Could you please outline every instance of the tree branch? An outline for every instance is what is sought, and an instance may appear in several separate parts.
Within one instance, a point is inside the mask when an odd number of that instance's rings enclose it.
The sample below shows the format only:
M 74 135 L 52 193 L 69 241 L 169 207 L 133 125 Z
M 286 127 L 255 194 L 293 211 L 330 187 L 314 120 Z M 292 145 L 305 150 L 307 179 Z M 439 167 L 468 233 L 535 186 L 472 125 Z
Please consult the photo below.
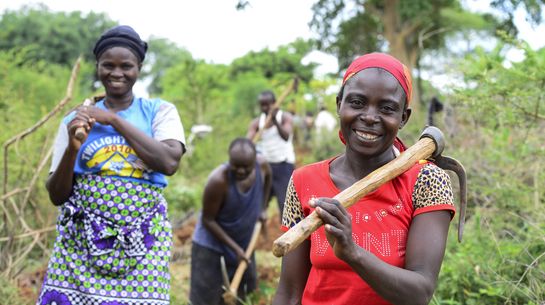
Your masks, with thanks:
M 365 1 L 363 4 L 364 10 L 369 12 L 371 14 L 377 16 L 382 20 L 382 16 L 385 14 L 382 12 L 369 2 L 372 2 L 370 1 Z
M 7 208 L 4 203 L 6 199 L 18 193 L 23 192 L 28 190 L 28 188 L 17 188 L 1 196 L 0 197 L 0 204 L 4 213 L 4 220 L 6 222 L 2 225 L 7 226 L 9 222 L 9 224 L 13 224 L 13 222 L 9 215 L 9 210 L 8 212 Z
M 427 31 L 433 27 L 431 25 L 423 29 L 419 32 L 418 39 L 418 44 L 420 49 L 423 49 L 423 42 L 428 39 L 434 36 L 450 30 L 450 28 L 446 27 L 442 27 L 429 32 Z
M 31 180 L 27 188 L 27 191 L 21 204 L 21 209 L 24 210 L 29 200 L 32 191 L 39 177 L 39 175 L 45 166 L 46 166 L 47 162 L 52 154 L 53 150 L 53 146 L 50 147 L 50 148 L 44 157 L 43 157 L 35 171 L 34 175 Z
M 77 76 L 80 68 L 81 55 L 77 60 L 72 69 L 71 75 L 67 86 L 66 93 L 65 97 L 46 115 L 36 123 L 22 132 L 16 135 L 9 139 L 3 144 L 4 152 L 4 177 L 3 194 L 7 193 L 8 164 L 8 149 L 10 145 L 22 139 L 36 130 L 48 121 L 52 117 L 60 111 L 66 104 L 72 100 L 73 91 Z
M 34 239 L 30 245 L 23 251 L 23 253 L 18 255 L 16 260 L 15 261 L 15 262 L 9 264 L 6 269 L 3 273 L 3 276 L 10 278 L 9 277 L 11 269 L 15 266 L 27 256 L 34 247 L 39 241 L 40 239 L 40 235 L 38 234 L 39 235 L 35 235 Z
M 50 232 L 55 230 L 56 226 L 51 226 L 37 230 L 34 230 L 30 232 L 28 232 L 14 236 L 10 237 L 2 237 L 0 238 L 0 242 L 9 241 L 11 238 L 11 240 L 20 239 L 26 237 L 44 233 Z
M 514 102 L 512 104 L 521 112 L 525 115 L 531 117 L 535 119 L 544 120 L 545 120 L 545 116 L 536 112 L 532 112 L 527 110 L 522 106 Z
M 402 37 L 406 37 L 417 30 L 422 24 L 422 22 L 417 20 L 410 24 L 404 24 L 400 32 L 399 33 Z

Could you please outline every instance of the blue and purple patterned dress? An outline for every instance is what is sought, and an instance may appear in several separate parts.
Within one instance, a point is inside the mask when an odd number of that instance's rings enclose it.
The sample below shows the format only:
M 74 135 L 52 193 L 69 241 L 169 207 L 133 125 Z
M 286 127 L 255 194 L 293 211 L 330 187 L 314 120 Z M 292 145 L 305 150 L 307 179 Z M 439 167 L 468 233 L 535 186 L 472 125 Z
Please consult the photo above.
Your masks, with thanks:
M 72 194 L 66 203 L 61 206 L 57 226 L 58 234 L 37 305 L 157 305 L 170 304 L 170 282 L 169 263 L 172 240 L 171 226 L 167 216 L 167 204 L 162 195 L 166 180 L 162 174 L 145 169 L 133 150 L 120 134 L 110 126 L 96 124 L 80 149 L 75 167 L 76 178 Z M 171 126 L 173 113 L 167 114 L 170 120 L 165 120 L 165 108 L 173 108 L 171 104 L 158 100 L 135 99 L 130 107 L 117 114 L 158 140 L 175 139 L 184 142 L 183 132 L 170 134 L 160 122 L 168 121 Z M 66 146 L 65 125 L 71 120 L 69 115 L 61 125 L 55 146 L 56 151 L 62 152 Z M 53 157 L 52 172 L 57 167 L 59 155 Z M 104 107 L 102 101 L 96 106 Z

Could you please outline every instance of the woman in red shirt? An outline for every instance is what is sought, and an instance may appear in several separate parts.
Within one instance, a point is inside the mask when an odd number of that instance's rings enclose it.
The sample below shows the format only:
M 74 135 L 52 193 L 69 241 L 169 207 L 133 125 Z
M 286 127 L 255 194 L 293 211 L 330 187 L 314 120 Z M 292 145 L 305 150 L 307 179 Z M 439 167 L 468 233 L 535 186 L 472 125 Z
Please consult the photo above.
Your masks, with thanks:
M 408 171 L 377 189 L 347 209 L 331 198 L 397 156 L 405 148 L 396 135 L 408 120 L 412 111 L 409 107 L 412 87 L 409 71 L 401 62 L 391 56 L 379 52 L 360 56 L 349 66 L 336 102 L 341 129 L 339 135 L 346 148 L 343 154 L 299 169 L 294 172 L 288 187 L 282 225 L 286 231 L 316 209 L 325 224 L 298 247 L 283 257 L 280 281 L 273 303 L 277 305 L 296 304 L 337 304 L 427 304 L 433 295 L 444 253 L 449 224 L 454 212 L 452 191 L 448 175 L 435 165 L 424 161 L 417 163 Z

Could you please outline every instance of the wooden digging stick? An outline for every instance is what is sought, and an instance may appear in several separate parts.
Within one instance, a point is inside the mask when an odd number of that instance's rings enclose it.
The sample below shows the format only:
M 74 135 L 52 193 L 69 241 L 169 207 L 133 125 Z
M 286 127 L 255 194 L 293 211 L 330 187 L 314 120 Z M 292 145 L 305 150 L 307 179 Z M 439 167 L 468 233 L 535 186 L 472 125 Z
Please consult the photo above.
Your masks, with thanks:
M 253 143 L 256 143 L 260 138 L 262 133 L 266 126 L 267 126 L 271 123 L 272 119 L 273 110 L 279 108 L 280 106 L 289 94 L 293 91 L 297 91 L 298 83 L 298 78 L 296 77 L 293 81 L 291 85 L 287 88 L 284 91 L 281 95 L 272 106 L 268 113 L 265 121 L 264 128 L 258 130 L 251 139 Z
M 248 263 L 243 259 L 239 264 L 236 270 L 228 290 L 223 295 L 224 302 L 228 305 L 235 305 L 237 300 L 237 294 L 238 288 L 240 284 L 245 271 L 248 267 Z M 258 238 L 262 227 L 262 222 L 258 220 L 255 225 L 251 238 L 250 242 L 245 252 L 245 257 L 251 257 L 257 243 Z
M 388 163 L 377 169 L 332 198 L 337 200 L 346 208 L 357 202 L 367 194 L 377 189 L 382 185 L 398 176 L 408 170 L 418 161 L 439 155 L 444 147 L 444 140 L 440 131 L 436 128 L 431 134 L 427 133 L 428 128 L 424 132 L 420 140 L 397 157 Z M 306 239 L 323 224 L 315 210 L 312 213 L 273 242 L 273 254 L 278 257 L 284 256 L 288 252 L 296 247 Z M 443 143 L 442 145 L 435 143 Z
M 99 95 L 92 97 L 94 98 L 89 98 L 85 99 L 82 105 L 85 106 L 91 106 L 95 104 L 98 101 L 105 97 L 105 94 L 101 94 Z M 75 132 L 75 136 L 78 140 L 82 141 L 85 136 L 86 132 L 85 128 L 81 127 L 78 127 Z
M 81 141 L 83 140 L 86 134 L 86 131 L 84 127 L 78 127 L 75 132 L 75 138 Z M 86 99 L 85 99 L 82 105 L 85 106 L 90 106 L 94 104 L 92 100 L 88 98 Z

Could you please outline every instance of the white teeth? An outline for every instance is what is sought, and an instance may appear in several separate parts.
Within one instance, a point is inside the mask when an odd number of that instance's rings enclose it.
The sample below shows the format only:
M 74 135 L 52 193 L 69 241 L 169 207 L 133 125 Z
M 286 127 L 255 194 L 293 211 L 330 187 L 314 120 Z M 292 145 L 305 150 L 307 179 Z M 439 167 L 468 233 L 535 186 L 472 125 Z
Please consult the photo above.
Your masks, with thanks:
M 358 136 L 366 140 L 375 140 L 380 137 L 379 136 L 359 131 L 355 130 L 357 131 L 355 131 Z

